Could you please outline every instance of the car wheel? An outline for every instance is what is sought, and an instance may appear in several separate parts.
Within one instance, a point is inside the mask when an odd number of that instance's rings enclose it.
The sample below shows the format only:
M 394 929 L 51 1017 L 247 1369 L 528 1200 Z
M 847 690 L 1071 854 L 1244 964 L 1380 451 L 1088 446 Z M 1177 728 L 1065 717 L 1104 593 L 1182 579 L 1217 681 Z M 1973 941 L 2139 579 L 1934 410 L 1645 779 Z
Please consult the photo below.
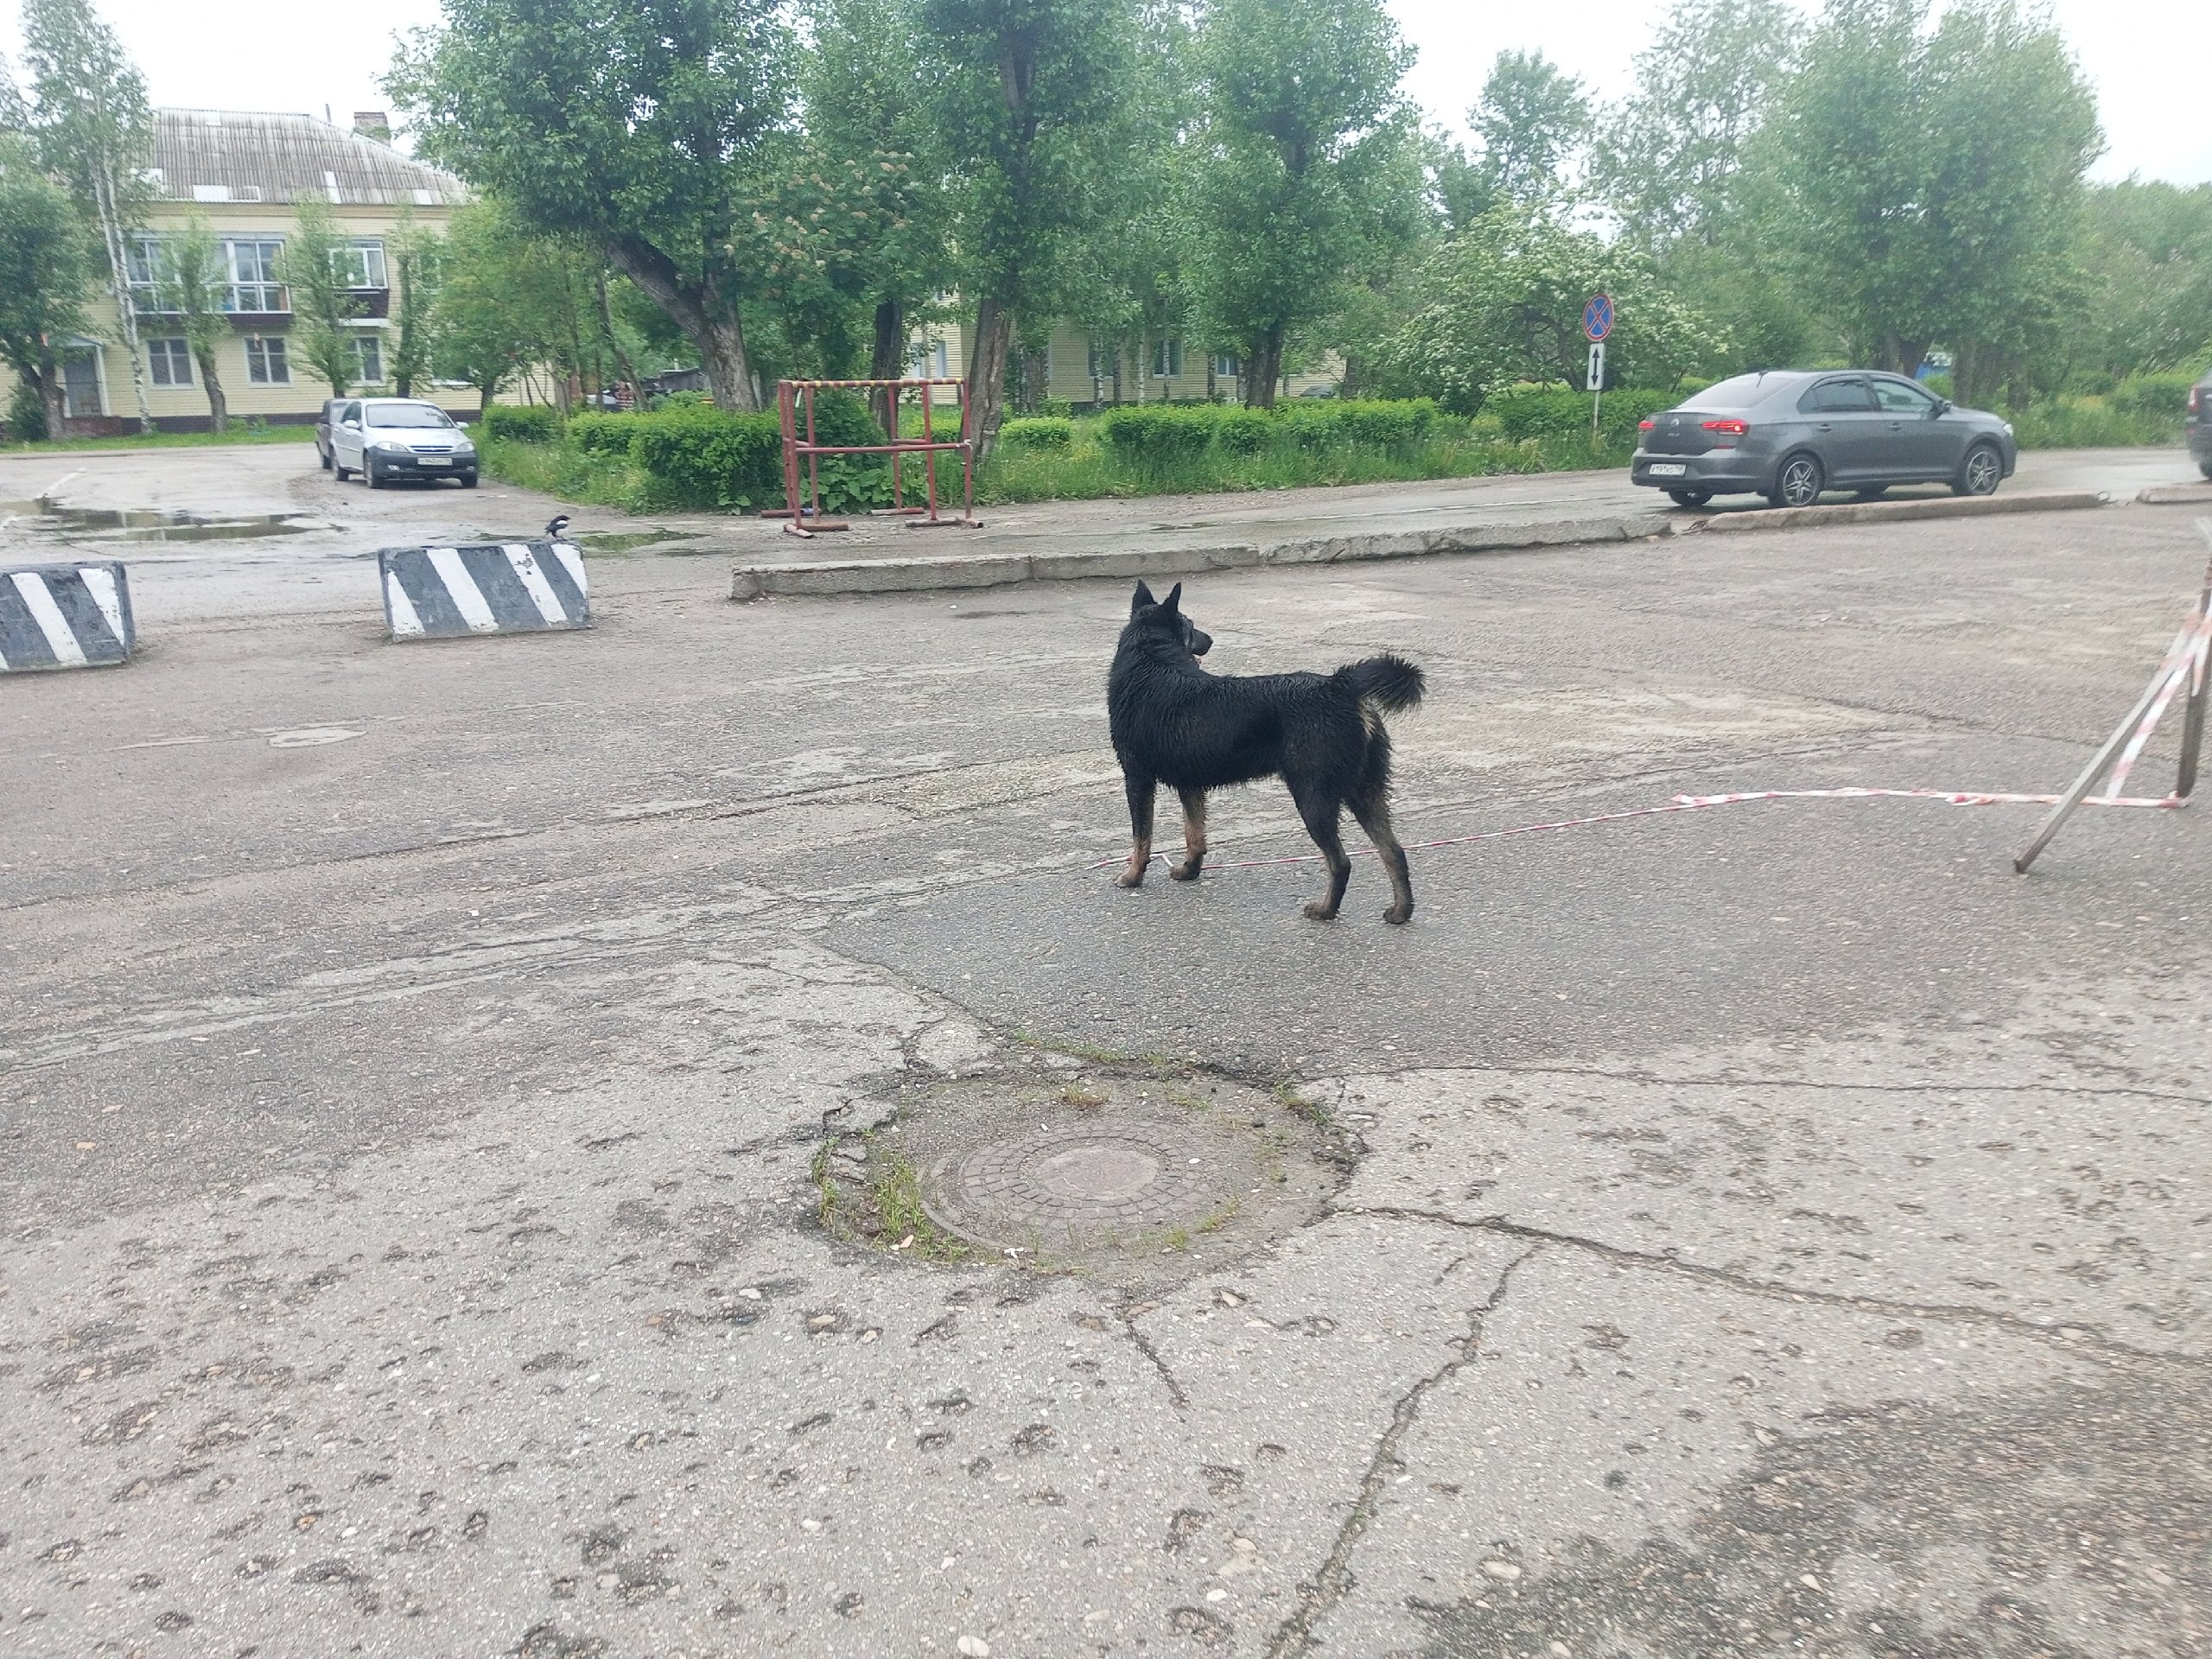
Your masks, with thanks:
M 479 474 L 473 473 L 461 475 L 461 481 L 464 489 L 476 489 L 479 485 Z
M 1768 493 L 1769 502 L 1776 508 L 1808 506 L 1817 501 L 1824 485 L 1824 474 L 1819 460 L 1810 453 L 1801 452 L 1787 457 L 1778 469 L 1772 489 Z
M 2208 460 L 2199 463 L 2201 474 L 2208 480 L 2212 480 L 2212 460 Z
M 1969 451 L 1953 485 L 1955 493 L 1964 496 L 1988 496 L 1995 493 L 2002 480 L 2003 467 L 2001 458 L 1994 446 L 1981 443 Z
M 329 471 L 334 468 L 334 459 L 329 451 L 319 450 L 320 465 L 323 470 Z
M 332 467 L 335 481 L 341 483 L 347 481 L 351 474 L 350 469 L 344 466 L 336 463 L 333 455 Z
M 1671 489 L 1666 492 L 1669 498 L 1679 505 L 1694 508 L 1704 506 L 1712 499 L 1713 492 L 1706 489 Z
M 364 481 L 370 490 L 378 490 L 384 486 L 385 480 L 372 456 L 365 456 L 362 472 Z

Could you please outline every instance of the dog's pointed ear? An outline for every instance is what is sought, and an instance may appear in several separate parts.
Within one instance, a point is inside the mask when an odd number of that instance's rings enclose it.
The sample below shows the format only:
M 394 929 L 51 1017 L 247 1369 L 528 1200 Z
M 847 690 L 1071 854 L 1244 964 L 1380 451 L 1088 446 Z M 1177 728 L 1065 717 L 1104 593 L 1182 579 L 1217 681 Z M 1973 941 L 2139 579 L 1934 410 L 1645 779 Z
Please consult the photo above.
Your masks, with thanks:
M 1179 581 L 1174 586 L 1165 601 L 1161 602 L 1161 608 L 1165 613 L 1174 614 L 1178 613 L 1182 585 Z
M 1131 604 L 1131 613 L 1133 617 L 1140 610 L 1156 602 L 1154 595 L 1145 582 L 1140 579 L 1136 584 Z

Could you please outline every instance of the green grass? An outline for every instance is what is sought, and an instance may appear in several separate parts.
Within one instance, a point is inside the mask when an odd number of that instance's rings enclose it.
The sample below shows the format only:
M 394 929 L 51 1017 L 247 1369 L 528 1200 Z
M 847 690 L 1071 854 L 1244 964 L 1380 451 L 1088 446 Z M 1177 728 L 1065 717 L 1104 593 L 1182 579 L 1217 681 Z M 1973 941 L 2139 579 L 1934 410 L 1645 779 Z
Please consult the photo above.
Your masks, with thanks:
M 565 443 L 534 443 L 485 436 L 480 427 L 470 429 L 479 448 L 480 470 L 487 476 L 574 502 L 615 507 L 628 512 L 650 511 L 657 505 L 646 474 L 626 457 L 586 454 Z
M 0 454 L 69 453 L 118 449 L 190 448 L 221 448 L 260 444 L 312 442 L 315 435 L 313 425 L 248 425 L 243 419 L 235 421 L 226 434 L 160 432 L 150 435 L 128 434 L 118 436 L 42 441 L 0 446 Z
M 2007 415 L 2023 448 L 2123 448 L 2151 446 L 2176 447 L 2183 441 L 2179 416 L 2118 407 L 2102 397 L 2061 397 Z

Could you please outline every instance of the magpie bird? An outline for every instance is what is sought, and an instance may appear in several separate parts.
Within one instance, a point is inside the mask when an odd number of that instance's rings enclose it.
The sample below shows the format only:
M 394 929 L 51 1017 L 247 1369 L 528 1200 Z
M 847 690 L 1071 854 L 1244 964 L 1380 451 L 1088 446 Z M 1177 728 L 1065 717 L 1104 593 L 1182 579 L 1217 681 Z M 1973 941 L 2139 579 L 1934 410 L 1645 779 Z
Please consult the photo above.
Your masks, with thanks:
M 560 538 L 571 521 L 567 514 L 556 514 L 546 524 L 543 533 L 545 539 L 553 540 Z

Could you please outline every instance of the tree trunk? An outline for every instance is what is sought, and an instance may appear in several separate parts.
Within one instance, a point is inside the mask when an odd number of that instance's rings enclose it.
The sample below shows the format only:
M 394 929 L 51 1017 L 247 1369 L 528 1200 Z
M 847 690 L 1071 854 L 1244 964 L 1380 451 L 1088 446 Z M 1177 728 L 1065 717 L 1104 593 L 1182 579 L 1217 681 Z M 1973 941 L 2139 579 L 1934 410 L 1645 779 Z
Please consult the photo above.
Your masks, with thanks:
M 1246 407 L 1272 410 L 1275 404 L 1278 383 L 1281 379 L 1284 346 L 1284 329 L 1279 325 L 1270 327 L 1258 340 L 1244 365 Z
M 970 338 L 967 378 L 969 422 L 963 435 L 974 442 L 976 464 L 981 465 L 994 448 L 1003 417 L 1003 391 L 1014 324 L 1013 314 L 995 299 L 986 297 L 978 301 L 975 327 Z
M 66 436 L 66 399 L 63 373 L 59 360 L 49 354 L 42 363 L 36 388 L 45 416 L 48 438 L 56 440 Z
M 880 301 L 874 310 L 869 378 L 882 380 L 905 378 L 907 361 L 908 332 L 903 305 L 894 296 Z M 896 440 L 898 414 L 895 391 L 885 387 L 872 393 L 872 410 L 889 439 Z
M 227 401 L 219 378 L 212 343 L 203 347 L 194 343 L 194 356 L 199 369 L 210 411 L 211 429 L 214 434 L 222 435 L 227 432 Z
M 601 321 L 609 346 L 615 358 L 617 371 L 621 381 L 631 388 L 633 403 L 641 397 L 642 394 L 634 364 L 621 345 L 614 326 L 604 268 L 602 266 L 597 277 L 597 300 Z
M 666 257 L 647 244 L 625 238 L 608 247 L 609 257 L 683 332 L 697 349 L 715 406 L 736 412 L 756 412 L 761 405 L 747 353 L 741 321 L 734 306 L 727 305 L 705 285 L 685 280 Z
M 1021 355 L 1021 386 L 1020 410 L 1023 415 L 1033 416 L 1039 413 L 1049 391 L 1049 342 L 1043 351 L 1033 351 L 1025 348 Z
M 128 265 L 112 181 L 103 169 L 95 178 L 95 200 L 111 264 L 111 285 L 119 314 L 124 348 L 130 359 L 132 384 L 142 432 L 149 435 L 155 431 L 144 363 L 129 281 Z

